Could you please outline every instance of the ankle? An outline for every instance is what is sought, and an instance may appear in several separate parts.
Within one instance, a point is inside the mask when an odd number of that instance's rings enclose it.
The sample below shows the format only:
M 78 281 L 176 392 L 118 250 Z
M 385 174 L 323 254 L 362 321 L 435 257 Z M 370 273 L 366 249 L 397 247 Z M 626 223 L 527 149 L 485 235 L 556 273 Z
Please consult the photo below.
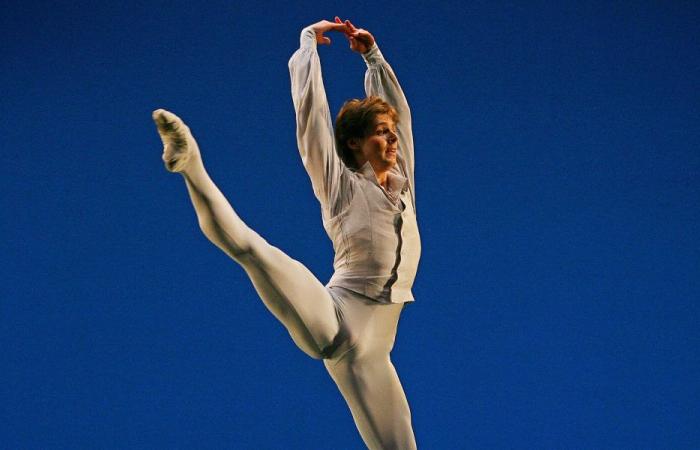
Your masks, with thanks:
M 203 164 L 202 158 L 198 155 L 192 155 L 190 160 L 187 163 L 182 171 L 180 172 L 183 176 L 191 181 L 195 182 L 200 179 L 209 177 Z

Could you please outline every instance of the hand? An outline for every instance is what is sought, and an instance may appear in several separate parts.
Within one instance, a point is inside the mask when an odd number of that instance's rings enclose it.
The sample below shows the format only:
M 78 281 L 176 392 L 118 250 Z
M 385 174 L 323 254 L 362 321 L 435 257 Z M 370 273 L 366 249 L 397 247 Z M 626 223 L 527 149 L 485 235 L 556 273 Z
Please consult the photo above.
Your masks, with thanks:
M 347 32 L 347 26 L 342 23 L 336 23 L 325 20 L 322 20 L 310 26 L 316 34 L 316 40 L 318 44 L 330 45 L 331 39 L 322 35 L 327 31 L 334 31 Z
M 335 21 L 336 24 L 344 24 L 346 28 L 344 32 L 350 43 L 350 48 L 354 51 L 360 53 L 365 53 L 375 44 L 375 40 L 371 33 L 363 29 L 358 29 L 348 20 L 342 22 L 340 18 L 336 16 Z

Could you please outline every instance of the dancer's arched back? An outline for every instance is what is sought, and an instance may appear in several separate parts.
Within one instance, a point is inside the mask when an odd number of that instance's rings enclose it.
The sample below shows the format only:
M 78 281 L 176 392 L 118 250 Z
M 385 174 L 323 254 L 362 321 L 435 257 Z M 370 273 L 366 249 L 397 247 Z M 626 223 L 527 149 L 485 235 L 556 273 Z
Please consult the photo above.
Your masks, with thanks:
M 206 172 L 198 146 L 189 129 L 176 115 L 162 109 L 154 111 L 153 116 L 164 144 L 163 159 L 169 171 L 182 173 L 203 233 L 245 270 L 264 304 L 285 327 L 298 347 L 312 358 L 321 359 L 348 404 L 360 434 L 368 447 L 374 449 L 416 449 L 408 403 L 389 355 L 393 347 L 399 316 L 406 302 L 414 301 L 411 290 L 420 254 L 420 243 L 416 222 L 413 171 L 413 147 L 409 108 L 394 73 L 383 57 L 370 33 L 336 17 L 336 22 L 321 21 L 302 29 L 300 47 L 289 60 L 293 100 L 297 117 L 297 135 L 300 154 L 322 208 L 324 225 L 333 242 L 336 254 L 334 276 L 325 287 L 305 266 L 270 244 L 242 221 Z M 335 138 L 322 80 L 317 44 L 331 44 L 323 34 L 328 31 L 344 32 L 352 50 L 361 53 L 368 67 L 365 82 L 368 99 L 346 102 L 336 121 Z

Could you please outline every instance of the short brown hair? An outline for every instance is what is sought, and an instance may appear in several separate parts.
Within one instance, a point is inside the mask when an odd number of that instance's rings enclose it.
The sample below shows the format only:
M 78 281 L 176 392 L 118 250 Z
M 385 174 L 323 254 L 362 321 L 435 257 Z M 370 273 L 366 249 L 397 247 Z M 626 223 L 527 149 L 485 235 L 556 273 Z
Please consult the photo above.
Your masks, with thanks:
M 364 138 L 369 130 L 374 124 L 375 117 L 380 114 L 388 114 L 398 124 L 398 115 L 395 108 L 378 96 L 370 96 L 362 100 L 354 99 L 346 101 L 341 108 L 336 118 L 335 125 L 335 132 L 336 148 L 337 152 L 347 167 L 354 169 L 358 169 L 356 160 L 353 153 L 352 149 L 347 146 L 347 141 L 352 138 Z

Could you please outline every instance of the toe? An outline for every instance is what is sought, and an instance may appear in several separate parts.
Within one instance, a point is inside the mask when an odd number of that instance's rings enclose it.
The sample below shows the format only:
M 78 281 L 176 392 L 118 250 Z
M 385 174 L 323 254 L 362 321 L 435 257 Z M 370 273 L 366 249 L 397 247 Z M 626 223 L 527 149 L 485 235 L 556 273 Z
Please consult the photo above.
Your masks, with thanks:
M 157 109 L 152 112 L 152 119 L 157 123 L 162 122 L 164 121 L 165 113 L 167 113 L 167 111 L 163 109 Z
M 159 129 L 166 132 L 170 132 L 179 129 L 182 121 L 179 117 L 172 113 L 166 110 L 162 109 L 158 109 L 152 112 L 153 119 Z

